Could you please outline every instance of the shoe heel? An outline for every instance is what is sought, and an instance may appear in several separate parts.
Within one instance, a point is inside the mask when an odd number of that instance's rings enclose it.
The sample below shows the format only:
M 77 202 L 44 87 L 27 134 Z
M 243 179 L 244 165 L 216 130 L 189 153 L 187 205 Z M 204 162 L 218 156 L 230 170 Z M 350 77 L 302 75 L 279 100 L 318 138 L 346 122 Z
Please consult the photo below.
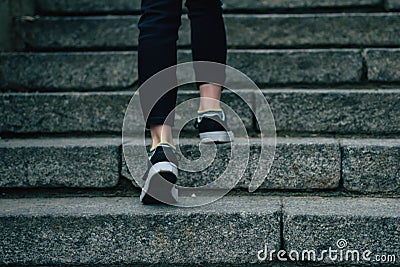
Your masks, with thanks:
M 147 180 L 145 186 L 142 190 L 142 193 L 140 199 L 142 203 L 146 205 L 163 204 L 169 205 L 176 204 L 178 199 L 178 193 L 175 185 L 177 181 L 177 177 L 174 173 L 170 172 L 160 172 L 148 178 L 148 183 Z
M 229 143 L 233 142 L 234 138 L 234 136 L 233 132 L 229 131 L 228 132 L 224 131 L 219 131 L 221 132 L 211 132 L 201 133 L 200 136 L 201 142 L 206 143 L 215 143 L 219 144 L 224 143 Z

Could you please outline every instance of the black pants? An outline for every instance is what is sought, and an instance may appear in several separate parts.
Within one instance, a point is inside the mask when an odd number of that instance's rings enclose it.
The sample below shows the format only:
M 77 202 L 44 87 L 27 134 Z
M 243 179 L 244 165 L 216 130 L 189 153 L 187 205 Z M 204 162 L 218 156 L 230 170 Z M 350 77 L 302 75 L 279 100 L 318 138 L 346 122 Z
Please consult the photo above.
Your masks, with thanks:
M 138 25 L 140 30 L 138 51 L 139 85 L 141 85 L 152 76 L 163 69 L 173 66 L 177 64 L 177 49 L 178 31 L 181 24 L 182 6 L 182 0 L 142 0 L 142 14 Z M 226 64 L 226 36 L 225 27 L 222 14 L 222 4 L 220 0 L 187 0 L 186 5 L 191 25 L 191 40 L 193 61 L 209 61 Z M 140 91 L 140 96 L 142 103 L 142 107 L 147 126 L 167 124 L 173 126 L 173 116 L 167 117 L 176 107 L 177 90 L 176 86 L 173 90 L 166 90 L 160 100 L 156 102 L 153 108 L 147 107 L 150 105 L 144 105 L 148 99 L 154 98 L 154 93 L 150 87 Z M 176 74 L 175 77 L 170 77 L 171 81 L 176 83 Z

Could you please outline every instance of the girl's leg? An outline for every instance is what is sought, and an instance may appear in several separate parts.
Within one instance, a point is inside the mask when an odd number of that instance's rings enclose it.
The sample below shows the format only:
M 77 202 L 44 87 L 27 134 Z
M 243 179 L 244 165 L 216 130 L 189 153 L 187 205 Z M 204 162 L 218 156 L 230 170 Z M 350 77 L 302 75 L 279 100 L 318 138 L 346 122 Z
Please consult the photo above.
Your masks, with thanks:
M 168 143 L 173 145 L 172 131 L 172 127 L 168 125 L 164 124 L 165 125 L 152 125 L 150 126 L 150 130 L 152 141 L 152 150 L 159 144 L 164 143 Z
M 203 84 L 201 85 L 200 86 L 200 102 L 199 111 L 214 110 L 220 110 L 221 108 L 220 102 L 221 94 L 221 86 L 212 84 Z
M 222 4 L 220 0 L 187 0 L 186 3 L 189 13 L 188 13 L 191 23 L 191 30 L 192 52 L 194 61 L 209 61 L 224 64 L 226 64 L 227 45 L 226 38 L 226 34 L 223 16 Z M 210 84 L 202 83 L 199 84 L 200 94 L 201 97 L 199 110 L 202 111 L 212 109 L 220 109 L 221 86 Z M 223 78 L 219 79 L 222 83 L 225 78 L 225 68 L 216 70 L 220 72 L 218 75 Z M 200 70 L 196 70 L 196 76 L 198 80 L 202 78 L 203 75 Z
M 178 31 L 181 24 L 182 4 L 182 0 L 142 0 L 142 14 L 138 25 L 140 30 L 139 40 L 138 55 L 139 85 L 143 85 L 151 76 L 164 69 L 173 66 L 177 64 L 177 49 Z M 174 123 L 173 114 L 169 115 L 175 109 L 177 94 L 177 88 L 169 91 L 167 87 L 165 88 L 155 88 L 151 86 L 144 86 L 140 92 L 142 107 L 146 122 L 146 126 L 151 129 L 153 142 L 153 146 L 161 142 L 172 142 L 171 127 Z M 174 77 L 168 77 L 168 84 L 176 84 L 176 76 Z

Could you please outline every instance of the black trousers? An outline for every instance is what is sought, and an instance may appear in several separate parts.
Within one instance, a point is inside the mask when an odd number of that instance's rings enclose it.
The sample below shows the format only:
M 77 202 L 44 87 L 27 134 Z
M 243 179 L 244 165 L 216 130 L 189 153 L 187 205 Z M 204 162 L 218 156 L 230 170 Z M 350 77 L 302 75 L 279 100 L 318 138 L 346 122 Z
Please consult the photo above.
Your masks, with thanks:
M 140 30 L 138 53 L 138 63 L 139 85 L 141 85 L 152 76 L 163 69 L 173 66 L 177 64 L 177 49 L 178 31 L 181 24 L 182 6 L 182 0 L 142 0 L 141 17 L 138 25 Z M 191 24 L 191 44 L 193 61 L 210 61 L 225 64 L 227 51 L 225 26 L 222 14 L 222 4 L 220 0 L 187 0 L 185 4 L 188 10 L 188 14 Z M 174 122 L 174 116 L 173 111 L 176 105 L 177 91 L 176 87 L 172 90 L 156 88 L 149 86 L 140 91 L 140 95 L 143 113 L 145 117 L 147 127 L 154 125 L 161 125 L 165 124 L 173 126 Z M 154 105 L 149 105 L 149 99 L 154 99 L 154 92 L 162 90 L 162 96 Z M 172 83 L 176 82 L 176 74 L 175 77 L 169 77 Z M 169 113 L 173 115 L 168 117 Z

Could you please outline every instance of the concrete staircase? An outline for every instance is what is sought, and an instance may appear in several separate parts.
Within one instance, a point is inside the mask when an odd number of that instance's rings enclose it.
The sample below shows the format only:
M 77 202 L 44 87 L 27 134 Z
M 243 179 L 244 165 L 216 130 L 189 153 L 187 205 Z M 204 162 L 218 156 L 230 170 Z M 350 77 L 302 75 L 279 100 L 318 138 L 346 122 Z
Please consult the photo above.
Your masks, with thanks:
M 131 177 L 122 155 L 121 129 L 125 111 L 137 84 L 137 23 L 140 5 L 139 0 L 35 0 L 35 16 L 19 16 L 14 20 L 14 51 L 0 52 L 0 193 L 0 265 L 54 266 L 59 265 L 83 266 L 92 265 L 114 266 L 143 265 L 183 266 L 258 265 L 280 266 L 327 265 L 400 265 L 400 0 L 335 1 L 287 0 L 255 1 L 224 0 L 229 46 L 228 64 L 247 74 L 261 87 L 274 115 L 278 134 L 276 155 L 270 174 L 255 194 L 246 192 L 251 172 L 257 163 L 259 148 L 257 127 L 250 109 L 232 93 L 225 92 L 222 99 L 237 111 L 251 136 L 251 158 L 243 178 L 228 196 L 210 205 L 197 208 L 145 207 L 138 202 L 139 187 L 131 185 Z M 226 168 L 230 146 L 222 145 L 213 165 L 202 173 L 182 173 L 179 184 L 189 186 L 205 185 Z M 343 258 L 308 261 L 280 261 L 277 250 L 298 251 L 315 250 L 318 256 L 330 248 L 343 252 Z M 181 32 L 179 62 L 190 60 L 188 19 L 184 16 Z M 185 128 L 186 137 L 183 150 L 196 157 L 199 143 L 192 128 Z M 369 259 L 345 260 L 346 250 L 371 251 Z M 198 95 L 194 88 L 185 88 L 179 92 L 178 103 Z M 253 91 L 242 88 L 241 93 L 249 95 L 256 112 L 263 112 Z M 269 252 L 276 250 L 271 261 Z

